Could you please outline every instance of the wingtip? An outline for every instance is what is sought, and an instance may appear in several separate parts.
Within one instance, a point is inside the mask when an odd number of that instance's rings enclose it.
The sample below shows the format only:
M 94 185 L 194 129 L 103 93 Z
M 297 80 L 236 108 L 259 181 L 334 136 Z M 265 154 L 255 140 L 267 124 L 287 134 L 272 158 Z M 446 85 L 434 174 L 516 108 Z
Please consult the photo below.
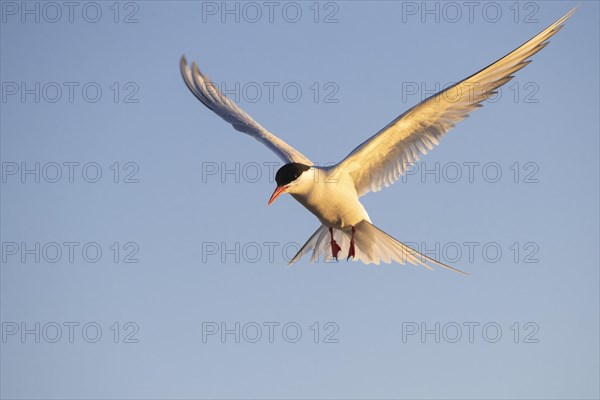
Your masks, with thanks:
M 179 63 L 181 71 L 184 71 L 188 69 L 188 65 L 187 60 L 185 54 L 183 54 L 180 59 L 180 63 Z
M 187 69 L 187 61 L 184 54 L 182 56 L 179 63 L 180 71 L 180 72 L 182 76 L 186 82 L 187 84 L 187 79 L 186 75 Z
M 464 271 L 457 268 L 455 268 L 440 262 L 436 260 L 433 260 L 437 263 L 445 268 L 449 270 L 463 275 L 470 276 L 471 276 L 470 274 Z
M 577 10 L 581 5 L 581 3 L 579 3 L 576 5 L 570 10 L 559 20 L 559 23 L 562 27 L 562 24 L 572 16 Z
M 567 14 L 571 15 L 574 14 L 575 11 L 581 7 L 582 3 L 579 3 L 575 5 Z
M 293 264 L 294 264 L 299 260 L 295 257 L 293 258 L 287 263 L 286 268 L 291 268 Z
M 203 76 L 202 75 L 196 62 L 194 60 L 191 65 L 191 69 L 196 75 L 196 73 L 201 76 Z

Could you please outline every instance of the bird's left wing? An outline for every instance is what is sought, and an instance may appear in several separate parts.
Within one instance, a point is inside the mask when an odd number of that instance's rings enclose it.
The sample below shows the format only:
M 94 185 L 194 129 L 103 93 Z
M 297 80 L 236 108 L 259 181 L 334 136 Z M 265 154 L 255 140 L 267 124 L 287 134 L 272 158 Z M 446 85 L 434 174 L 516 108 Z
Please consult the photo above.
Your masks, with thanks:
M 482 106 L 481 102 L 496 94 L 496 89 L 513 79 L 513 74 L 530 63 L 529 58 L 547 45 L 547 40 L 559 31 L 567 19 L 575 12 L 575 7 L 565 15 L 536 36 L 498 61 L 443 91 L 426 99 L 397 118 L 376 134 L 356 148 L 336 166 L 338 173 L 348 173 L 353 179 L 358 194 L 363 195 L 371 191 L 375 192 L 389 186 L 403 174 L 408 166 L 418 160 L 421 154 L 425 154 L 437 144 L 443 135 L 457 123 L 466 118 L 469 113 Z
M 201 73 L 196 63 L 192 63 L 191 69 L 187 64 L 185 56 L 182 56 L 180 63 L 181 74 L 188 88 L 204 105 L 230 124 L 237 130 L 253 137 L 265 145 L 275 153 L 281 159 L 286 163 L 296 162 L 311 166 L 313 164 L 309 159 L 289 145 L 271 133 L 263 127 L 222 93 L 218 88 L 207 76 Z

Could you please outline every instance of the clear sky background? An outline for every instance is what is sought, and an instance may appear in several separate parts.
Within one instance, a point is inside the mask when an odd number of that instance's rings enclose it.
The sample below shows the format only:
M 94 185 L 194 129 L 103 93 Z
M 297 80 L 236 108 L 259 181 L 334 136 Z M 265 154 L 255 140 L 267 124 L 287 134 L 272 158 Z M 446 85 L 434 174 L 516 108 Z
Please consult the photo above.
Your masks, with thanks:
M 528 40 L 575 5 L 569 2 L 475 3 L 471 12 L 463 3 L 401 2 L 259 3 L 163 1 L 75 3 L 71 11 L 67 6 L 1 1 L 1 42 L 1 318 L 2 324 L 0 396 L 10 398 L 599 398 L 599 3 L 585 0 L 566 26 L 498 96 L 454 128 L 408 177 L 385 190 L 362 198 L 375 224 L 395 237 L 471 274 L 468 278 L 448 271 L 397 265 L 369 266 L 350 262 L 309 264 L 306 258 L 288 269 L 286 263 L 320 223 L 288 195 L 266 207 L 274 185 L 269 163 L 280 161 L 260 144 L 235 131 L 192 97 L 179 75 L 178 62 L 183 53 L 230 93 L 258 121 L 319 164 L 334 162 L 436 88 L 466 77 Z

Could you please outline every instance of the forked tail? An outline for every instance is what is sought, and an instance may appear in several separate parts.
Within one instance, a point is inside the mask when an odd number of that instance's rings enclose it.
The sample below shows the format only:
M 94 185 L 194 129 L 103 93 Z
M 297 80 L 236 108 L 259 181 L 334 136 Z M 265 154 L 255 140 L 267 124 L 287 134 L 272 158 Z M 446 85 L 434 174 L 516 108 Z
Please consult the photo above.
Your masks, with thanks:
M 363 220 L 355 226 L 354 240 L 355 244 L 355 254 L 354 261 L 361 261 L 366 264 L 380 264 L 380 262 L 390 263 L 395 261 L 401 264 L 409 263 L 415 265 L 421 265 L 431 270 L 434 264 L 462 274 L 469 275 L 464 272 L 435 260 L 415 250 L 387 234 L 367 221 Z M 329 230 L 327 226 L 321 225 L 289 263 L 290 265 L 312 250 L 311 262 L 317 262 L 321 256 L 326 261 L 333 260 Z M 351 236 L 351 231 L 334 230 L 334 239 L 342 249 L 338 256 L 345 257 L 349 252 Z

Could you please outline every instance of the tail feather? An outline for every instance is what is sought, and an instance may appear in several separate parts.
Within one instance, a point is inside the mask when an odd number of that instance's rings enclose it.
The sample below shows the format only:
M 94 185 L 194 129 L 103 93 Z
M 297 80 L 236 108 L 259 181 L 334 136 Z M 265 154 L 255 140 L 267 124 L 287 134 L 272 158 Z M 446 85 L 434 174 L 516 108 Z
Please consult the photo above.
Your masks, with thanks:
M 296 262 L 305 254 L 316 248 L 318 244 L 323 241 L 322 237 L 323 232 L 326 232 L 327 226 L 321 225 L 311 236 L 308 240 L 291 260 L 288 264 L 288 266 Z M 318 252 L 313 250 L 313 254 L 310 261 L 312 263 L 318 261 Z
M 392 237 L 369 222 L 364 220 L 355 226 L 354 240 L 355 244 L 355 256 L 352 261 L 360 261 L 366 264 L 374 264 L 379 265 L 381 261 L 388 264 L 393 261 L 403 264 L 409 263 L 413 265 L 420 266 L 433 270 L 432 265 L 440 266 L 458 273 L 468 275 L 467 273 L 426 256 Z M 312 251 L 311 262 L 318 262 L 321 256 L 326 262 L 333 259 L 329 234 L 329 228 L 322 224 L 292 259 L 289 264 L 295 263 L 304 255 Z M 340 258 L 347 255 L 350 247 L 351 231 L 334 230 L 334 238 L 341 248 Z

